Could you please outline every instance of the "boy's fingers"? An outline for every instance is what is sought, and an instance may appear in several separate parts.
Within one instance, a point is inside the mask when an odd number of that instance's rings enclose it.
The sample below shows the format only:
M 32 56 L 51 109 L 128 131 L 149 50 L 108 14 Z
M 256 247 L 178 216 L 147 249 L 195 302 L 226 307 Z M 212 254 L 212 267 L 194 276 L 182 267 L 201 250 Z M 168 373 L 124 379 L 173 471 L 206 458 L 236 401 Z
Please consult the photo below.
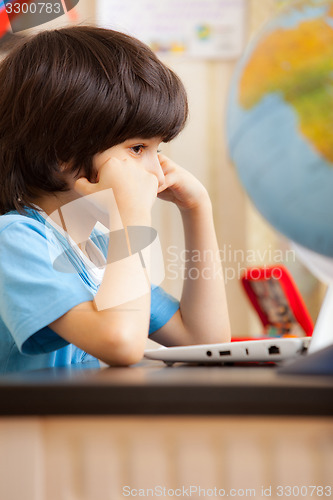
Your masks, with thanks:
M 177 175 L 174 174 L 174 172 L 170 172 L 165 175 L 165 179 L 163 185 L 159 187 L 163 190 L 164 190 L 167 188 L 171 188 L 176 184 L 178 179 Z
M 167 162 L 168 160 L 169 162 L 169 158 L 164 155 L 161 153 L 159 153 L 158 156 L 158 158 L 160 162 L 161 166 Z
M 165 175 L 166 174 L 174 170 L 176 166 L 176 164 L 166 156 L 160 153 L 159 154 L 158 156 L 161 167 Z

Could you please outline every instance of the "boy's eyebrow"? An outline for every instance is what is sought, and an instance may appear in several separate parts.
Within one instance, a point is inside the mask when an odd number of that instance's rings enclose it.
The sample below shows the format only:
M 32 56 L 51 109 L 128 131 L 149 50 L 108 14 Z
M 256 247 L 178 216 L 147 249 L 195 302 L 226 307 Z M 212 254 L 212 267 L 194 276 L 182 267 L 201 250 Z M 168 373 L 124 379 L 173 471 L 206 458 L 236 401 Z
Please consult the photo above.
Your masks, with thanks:
M 158 137 L 156 138 L 151 138 L 137 137 L 133 137 L 135 138 L 131 138 L 124 141 L 124 143 L 139 143 L 143 142 L 152 141 L 160 143 L 163 142 L 163 139 Z

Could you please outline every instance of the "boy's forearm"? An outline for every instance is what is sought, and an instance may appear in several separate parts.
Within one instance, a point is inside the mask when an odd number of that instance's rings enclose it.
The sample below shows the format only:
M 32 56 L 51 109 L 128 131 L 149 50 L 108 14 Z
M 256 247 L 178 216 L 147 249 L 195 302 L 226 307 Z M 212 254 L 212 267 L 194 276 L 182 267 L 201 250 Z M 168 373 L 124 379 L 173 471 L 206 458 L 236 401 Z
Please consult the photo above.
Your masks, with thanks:
M 186 250 L 189 256 L 185 269 L 185 276 L 180 306 L 181 313 L 184 325 L 194 342 L 201 343 L 215 343 L 229 341 L 230 337 L 230 328 L 223 273 L 214 226 L 211 202 L 208 195 L 202 201 L 199 207 L 192 210 L 181 212 L 184 228 Z
M 124 241 L 126 239 L 129 255 L 122 259 L 112 262 L 112 256 L 118 253 L 116 248 L 117 242 L 110 239 L 108 251 L 108 263 L 106 267 L 102 282 L 94 300 L 95 306 L 98 312 L 104 315 L 109 315 L 110 320 L 116 329 L 124 330 L 127 336 L 127 340 L 132 343 L 137 344 L 139 350 L 143 351 L 148 334 L 150 313 L 150 286 L 148 277 L 145 268 L 143 268 L 138 253 L 132 254 L 130 243 L 127 231 L 127 225 L 132 226 L 151 226 L 151 215 L 147 213 L 128 213 L 125 218 L 124 237 L 119 249 L 119 255 L 123 249 Z M 118 301 L 121 296 L 122 300 Z

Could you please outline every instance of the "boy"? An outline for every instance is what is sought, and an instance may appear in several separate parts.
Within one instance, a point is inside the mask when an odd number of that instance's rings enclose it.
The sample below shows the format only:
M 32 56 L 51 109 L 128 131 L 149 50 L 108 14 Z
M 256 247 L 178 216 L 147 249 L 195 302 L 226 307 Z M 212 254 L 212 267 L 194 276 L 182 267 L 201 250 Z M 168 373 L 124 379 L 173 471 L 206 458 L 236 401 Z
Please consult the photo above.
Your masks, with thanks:
M 148 332 L 152 339 L 166 346 L 229 341 L 230 332 L 224 286 L 213 222 L 211 203 L 206 190 L 192 175 L 158 152 L 158 145 L 175 137 L 184 127 L 187 116 L 187 101 L 185 91 L 178 77 L 161 63 L 148 47 L 131 37 L 114 31 L 91 27 L 81 26 L 39 33 L 16 47 L 0 65 L 0 214 L 0 372 L 60 366 L 98 359 L 112 365 L 127 365 L 138 362 L 142 357 Z M 62 216 L 63 209 L 77 200 L 96 196 L 96 210 L 108 214 L 110 222 L 116 220 L 115 203 L 124 228 L 151 225 L 151 210 L 156 197 L 175 203 L 182 214 L 187 252 L 212 250 L 216 258 L 209 262 L 189 263 L 198 268 L 197 280 L 185 279 L 180 303 L 156 286 L 150 292 L 119 305 L 98 307 L 101 303 L 108 304 L 108 297 L 120 295 L 122 282 L 138 287 L 139 278 L 132 265 L 135 259 L 127 233 L 128 258 L 120 266 L 106 265 L 115 261 L 113 243 L 96 230 L 87 238 L 97 219 L 88 214 L 68 227 Z M 61 272 L 50 260 L 50 246 L 60 246 L 76 272 Z

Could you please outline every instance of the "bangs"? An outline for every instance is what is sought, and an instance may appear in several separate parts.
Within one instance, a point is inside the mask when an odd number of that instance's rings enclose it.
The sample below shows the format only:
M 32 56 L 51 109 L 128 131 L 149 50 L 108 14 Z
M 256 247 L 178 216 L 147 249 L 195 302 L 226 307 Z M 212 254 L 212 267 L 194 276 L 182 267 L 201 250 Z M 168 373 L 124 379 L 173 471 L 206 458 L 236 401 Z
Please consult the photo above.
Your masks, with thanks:
M 159 137 L 164 142 L 169 142 L 184 128 L 188 114 L 187 95 L 183 84 L 178 76 L 160 60 L 147 45 L 123 33 L 99 28 L 62 28 L 56 32 L 61 35 L 62 44 L 66 38 L 65 52 L 70 56 L 72 76 L 75 81 L 75 94 L 71 94 L 70 107 L 71 121 L 79 124 L 75 129 L 75 153 L 72 148 L 66 149 L 67 155 L 60 158 L 65 162 L 72 159 L 73 171 L 79 170 L 79 165 L 85 165 L 86 171 L 90 173 L 92 156 L 130 139 L 138 137 L 146 138 Z
M 160 81 L 158 85 L 148 85 L 144 82 L 136 82 L 135 100 L 131 103 L 127 102 L 126 110 L 119 126 L 119 136 L 116 141 L 120 143 L 131 138 L 138 137 L 147 138 L 160 137 L 163 142 L 168 142 L 177 136 L 184 127 L 187 119 L 188 109 L 186 94 L 180 80 L 174 74 L 171 85 Z M 115 138 L 115 128 L 113 128 L 113 138 Z
M 188 104 L 186 91 L 179 77 L 169 68 L 161 62 L 148 46 L 130 36 L 110 30 L 98 29 L 85 29 L 84 33 L 78 27 L 69 30 L 63 29 L 58 31 L 70 37 L 72 64 L 78 56 L 81 62 L 76 66 L 85 68 L 79 91 L 74 98 L 76 102 L 74 115 L 80 107 L 81 111 L 76 121 L 80 123 L 76 131 L 76 152 L 71 151 L 63 161 L 72 160 L 73 171 L 78 171 L 84 165 L 88 178 L 92 172 L 92 156 L 130 139 L 140 137 L 145 138 L 161 137 L 162 142 L 169 142 L 179 134 L 184 127 L 188 116 Z M 82 122 L 82 108 L 86 119 Z
M 107 142 L 103 145 L 105 149 L 135 137 L 149 138 L 156 137 L 162 138 L 163 142 L 169 142 L 179 134 L 184 127 L 188 116 L 188 105 L 186 92 L 182 82 L 176 74 L 162 63 L 148 47 L 139 42 L 139 50 L 129 58 L 129 54 L 120 52 L 120 62 L 117 76 L 121 82 L 115 82 L 114 68 L 110 63 L 110 58 L 98 62 L 102 63 L 105 85 L 109 85 L 111 93 L 110 100 L 104 99 L 104 106 L 105 115 L 103 120 L 110 132 L 107 136 Z M 105 105 L 108 102 L 112 103 L 112 109 Z

